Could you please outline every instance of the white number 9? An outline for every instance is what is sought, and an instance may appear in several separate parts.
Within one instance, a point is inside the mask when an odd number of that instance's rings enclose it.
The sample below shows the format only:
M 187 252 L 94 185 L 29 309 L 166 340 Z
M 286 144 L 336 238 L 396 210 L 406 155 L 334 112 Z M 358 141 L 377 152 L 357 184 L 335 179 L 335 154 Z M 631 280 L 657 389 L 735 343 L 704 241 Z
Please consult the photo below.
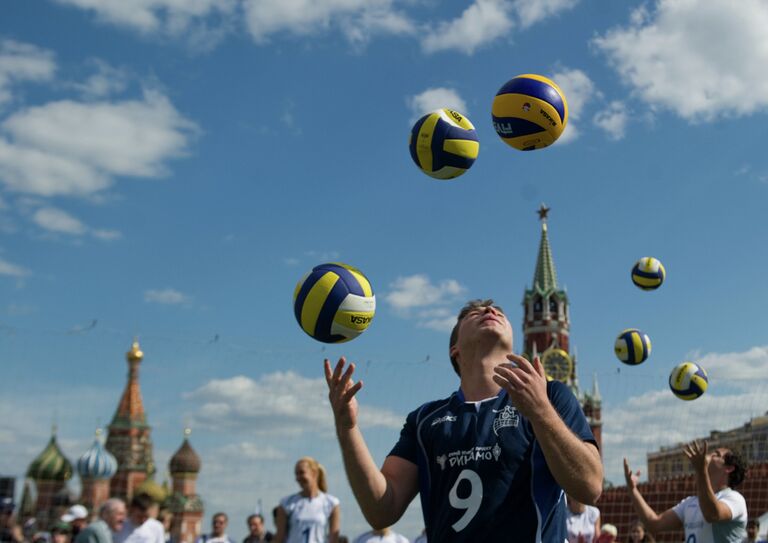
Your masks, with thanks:
M 449 501 L 451 506 L 458 509 L 466 509 L 464 515 L 451 526 L 456 532 L 460 532 L 468 525 L 479 510 L 483 496 L 483 491 L 482 482 L 478 474 L 474 470 L 466 469 L 459 474 L 455 483 L 451 489 L 449 495 Z M 460 498 L 457 492 L 458 486 L 462 480 L 467 480 L 470 484 L 470 494 L 465 498 Z

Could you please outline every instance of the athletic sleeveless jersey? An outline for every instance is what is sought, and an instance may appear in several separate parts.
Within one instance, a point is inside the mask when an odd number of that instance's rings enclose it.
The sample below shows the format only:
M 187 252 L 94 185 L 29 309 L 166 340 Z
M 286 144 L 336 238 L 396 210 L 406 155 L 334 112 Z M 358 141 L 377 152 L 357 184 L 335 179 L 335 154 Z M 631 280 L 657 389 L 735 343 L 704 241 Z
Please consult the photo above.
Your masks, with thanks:
M 286 513 L 288 520 L 288 533 L 285 543 L 324 543 L 328 541 L 329 520 L 332 510 L 340 504 L 338 498 L 329 494 L 321 492 L 314 498 L 305 497 L 298 493 L 287 497 L 280 501 L 280 505 Z
M 565 527 L 566 512 L 565 495 L 547 467 L 544 456 L 535 438 L 530 422 L 514 408 L 504 389 L 497 396 L 480 402 L 466 402 L 460 389 L 446 399 L 427 403 L 408 415 L 399 440 L 390 454 L 406 459 L 418 466 L 420 496 L 428 540 L 441 543 L 561 543 L 567 538 Z M 570 429 L 582 440 L 595 443 L 594 436 L 574 395 L 566 385 L 558 381 L 547 382 L 547 393 L 550 401 Z
M 747 507 L 744 497 L 738 492 L 729 488 L 725 488 L 715 494 L 717 500 L 726 504 L 732 512 L 732 520 L 711 524 L 705 521 L 699 504 L 698 496 L 690 496 L 684 499 L 675 506 L 673 510 L 683 524 L 685 532 L 685 543 L 741 543 L 746 537 Z

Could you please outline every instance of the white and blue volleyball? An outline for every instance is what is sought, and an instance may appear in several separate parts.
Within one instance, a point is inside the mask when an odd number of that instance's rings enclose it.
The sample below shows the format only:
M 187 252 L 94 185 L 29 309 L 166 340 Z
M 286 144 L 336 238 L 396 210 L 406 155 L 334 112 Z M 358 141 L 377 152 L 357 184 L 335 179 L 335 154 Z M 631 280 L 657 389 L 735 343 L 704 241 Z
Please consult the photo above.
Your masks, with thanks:
M 664 281 L 666 273 L 663 265 L 658 259 L 651 257 L 643 257 L 638 260 L 633 267 L 631 276 L 633 284 L 644 290 L 654 290 L 660 287 Z
M 375 297 L 370 282 L 360 270 L 342 263 L 326 263 L 315 267 L 298 282 L 294 292 L 294 313 L 299 324 L 304 331 L 316 340 L 327 343 L 339 343 L 351 340 L 358 336 L 368 328 L 375 313 Z
M 564 93 L 551 79 L 535 74 L 524 74 L 515 77 L 503 85 L 493 100 L 492 109 L 492 119 L 495 130 L 503 141 L 516 149 L 526 151 L 544 148 L 552 144 L 562 135 L 568 121 L 568 106 Z
M 621 362 L 630 365 L 637 365 L 642 363 L 650 356 L 652 347 L 649 336 L 637 329 L 624 329 L 618 336 L 615 342 L 614 350 L 617 357 Z
M 409 140 L 409 151 L 414 162 L 425 174 L 438 179 L 452 179 L 464 174 L 474 163 L 479 153 L 479 141 L 474 127 L 467 117 L 457 111 L 445 108 L 424 115 L 413 126 Z
M 672 369 L 669 379 L 669 387 L 676 397 L 688 401 L 695 400 L 705 393 L 708 387 L 708 378 L 705 370 L 700 366 L 692 362 L 686 361 Z

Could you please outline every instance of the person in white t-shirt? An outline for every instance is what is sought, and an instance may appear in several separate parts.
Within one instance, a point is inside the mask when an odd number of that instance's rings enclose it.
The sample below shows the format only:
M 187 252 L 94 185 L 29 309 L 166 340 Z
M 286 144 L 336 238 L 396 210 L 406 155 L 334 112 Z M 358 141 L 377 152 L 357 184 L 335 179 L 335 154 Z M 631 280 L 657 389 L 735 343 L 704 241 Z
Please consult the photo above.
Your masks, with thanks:
M 113 539 L 114 543 L 165 543 L 165 533 L 163 525 L 155 518 L 158 512 L 158 507 L 155 501 L 147 494 L 140 494 L 133 497 L 129 507 L 127 518 L 120 532 L 113 534 Z
M 594 543 L 600 532 L 600 511 L 596 507 L 583 504 L 571 496 L 567 494 L 567 514 L 566 523 L 568 543 Z
M 378 530 L 372 530 L 358 536 L 352 543 L 409 543 L 409 540 L 404 536 L 395 532 L 389 528 L 385 528 Z
M 300 492 L 282 499 L 278 508 L 276 520 L 277 532 L 273 542 L 278 543 L 338 543 L 340 531 L 340 508 L 338 498 L 327 493 L 327 484 L 324 468 L 312 457 L 303 457 L 296 463 L 295 470 L 296 481 L 301 488 Z
M 746 535 L 747 509 L 744 497 L 733 489 L 743 481 L 746 469 L 744 461 L 738 454 L 727 448 L 718 448 L 708 455 L 708 446 L 706 442 L 693 441 L 685 446 L 683 451 L 694 469 L 696 486 L 696 495 L 685 498 L 675 506 L 659 514 L 650 507 L 642 496 L 637 486 L 639 472 L 633 473 L 625 457 L 624 467 L 628 493 L 634 508 L 650 532 L 655 533 L 683 528 L 685 532 L 685 541 L 695 543 L 740 543 Z

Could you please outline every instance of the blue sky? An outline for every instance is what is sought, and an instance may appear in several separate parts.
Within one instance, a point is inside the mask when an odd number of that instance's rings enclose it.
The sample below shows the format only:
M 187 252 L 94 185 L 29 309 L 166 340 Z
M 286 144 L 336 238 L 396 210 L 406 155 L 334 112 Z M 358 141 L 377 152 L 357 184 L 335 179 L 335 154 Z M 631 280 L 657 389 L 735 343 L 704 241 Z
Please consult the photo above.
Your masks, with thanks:
M 332 492 L 342 499 L 343 532 L 354 536 L 366 529 L 344 478 L 322 380 L 322 358 L 346 355 L 359 364 L 364 432 L 378 461 L 390 450 L 406 413 L 424 401 L 449 394 L 458 385 L 446 355 L 451 318 L 469 298 L 492 296 L 507 310 L 521 345 L 522 296 L 533 275 L 540 234 L 536 211 L 542 201 L 551 207 L 549 230 L 559 283 L 568 289 L 579 380 L 588 389 L 596 374 L 604 401 L 604 458 L 608 480 L 620 481 L 622 455 L 642 468 L 647 450 L 742 424 L 767 408 L 768 341 L 764 327 L 768 168 L 763 150 L 768 89 L 767 6 L 759 0 L 744 0 L 737 11 L 725 0 L 602 3 L 573 0 L 477 0 L 470 2 L 422 0 L 140 0 L 128 7 L 120 0 L 8 0 L 0 8 L 0 334 L 3 375 L 0 436 L 0 473 L 20 475 L 44 446 L 54 421 L 65 453 L 74 461 L 88 448 L 96 425 L 109 423 L 125 381 L 124 353 L 137 336 L 145 353 L 140 376 L 158 464 L 165 467 L 187 424 L 204 463 L 198 486 L 208 513 L 222 509 L 233 516 L 232 534 L 244 534 L 244 518 L 261 499 L 266 509 L 296 490 L 291 467 L 298 456 L 313 455 L 328 467 Z M 303 335 L 291 312 L 295 282 L 314 265 L 336 259 L 365 271 L 377 293 L 378 311 L 369 331 L 348 345 L 324 346 Z M 570 119 L 563 138 L 549 149 L 522 154 L 501 143 L 490 123 L 491 99 L 508 78 L 530 71 L 554 78 L 569 99 Z M 467 175 L 452 181 L 434 181 L 415 168 L 406 149 L 410 126 L 423 112 L 453 106 L 473 120 L 480 139 L 480 157 Z M 665 388 L 670 368 L 689 358 L 700 362 L 710 373 L 711 390 L 695 403 L 680 403 Z M 616 334 L 626 327 L 640 327 L 653 339 L 653 356 L 638 368 L 622 367 L 611 353 Z M 633 261 L 648 254 L 663 260 L 669 279 L 656 293 L 640 292 L 628 279 Z M 416 502 L 396 528 L 412 538 L 421 528 Z

